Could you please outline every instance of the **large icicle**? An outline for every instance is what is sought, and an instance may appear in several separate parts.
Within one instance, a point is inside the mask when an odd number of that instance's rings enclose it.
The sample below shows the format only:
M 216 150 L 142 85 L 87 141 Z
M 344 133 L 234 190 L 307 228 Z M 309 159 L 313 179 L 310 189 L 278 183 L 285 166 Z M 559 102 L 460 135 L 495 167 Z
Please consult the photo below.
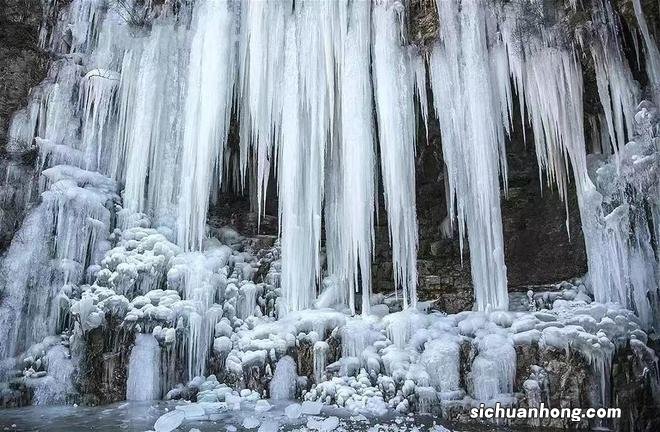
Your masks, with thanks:
M 219 182 L 222 177 L 224 147 L 226 143 L 230 116 L 234 75 L 234 26 L 232 12 L 228 1 L 216 0 L 204 0 L 195 5 L 193 21 L 193 35 L 187 84 L 187 95 L 185 105 L 185 122 L 182 149 L 180 188 L 177 225 L 177 242 L 186 249 L 200 249 L 206 234 L 206 219 L 210 194 L 214 180 Z
M 118 131 L 108 170 L 110 174 L 124 180 L 125 185 L 123 194 L 124 208 L 134 212 L 146 212 L 173 228 L 173 212 L 177 170 L 174 165 L 177 156 L 179 139 L 177 113 L 180 108 L 179 99 L 178 68 L 179 56 L 177 31 L 172 24 L 153 23 L 151 34 L 123 55 L 118 100 Z
M 336 15 L 335 2 L 304 1 L 296 4 L 295 13 L 289 18 L 285 44 L 282 116 L 278 169 L 279 209 L 282 245 L 282 266 L 283 310 L 298 310 L 310 307 L 315 297 L 317 282 L 320 278 L 320 247 L 321 219 L 324 184 L 324 167 L 327 140 L 332 140 L 332 125 L 334 106 L 334 69 L 333 26 Z
M 376 0 L 372 10 L 373 36 L 372 42 L 373 56 L 372 70 L 380 146 L 382 175 L 392 252 L 395 284 L 403 289 L 403 299 L 405 307 L 416 304 L 417 269 L 416 264 L 418 243 L 415 196 L 415 167 L 414 163 L 415 147 L 414 71 L 407 51 L 402 45 L 401 37 L 403 5 L 399 2 Z
M 341 5 L 343 11 L 341 24 L 342 38 L 339 89 L 339 135 L 329 156 L 330 171 L 328 175 L 330 184 L 326 199 L 326 245 L 328 260 L 328 272 L 336 277 L 341 286 L 337 292 L 340 298 L 335 299 L 336 303 L 348 304 L 352 312 L 355 312 L 355 292 L 362 287 L 362 313 L 368 313 L 371 288 L 371 256 L 374 232 L 375 162 L 372 109 L 372 97 L 370 77 L 370 4 L 366 2 L 346 2 Z
M 286 29 L 287 16 L 291 14 L 293 7 L 292 0 L 278 2 L 254 1 L 242 3 L 239 51 L 239 83 L 241 111 L 240 132 L 240 162 L 241 182 L 244 183 L 248 165 L 250 161 L 250 148 L 252 152 L 252 163 L 256 172 L 256 193 L 258 217 L 261 217 L 271 165 L 278 138 L 276 132 L 279 128 L 281 120 L 281 92 L 287 90 L 281 86 L 284 57 L 284 40 Z
M 441 41 L 433 50 L 431 61 L 431 83 L 434 94 L 434 108 L 439 119 L 442 136 L 442 146 L 451 190 L 450 215 L 457 215 L 461 242 L 467 228 L 476 305 L 479 310 L 508 308 L 508 300 L 500 207 L 499 169 L 501 164 L 505 171 L 503 121 L 508 121 L 509 95 L 492 82 L 486 30 L 485 5 L 480 0 L 464 0 L 460 3 L 453 0 L 438 2 L 438 9 L 441 23 Z M 499 69 L 505 68 L 502 79 L 508 79 L 505 65 L 500 65 Z

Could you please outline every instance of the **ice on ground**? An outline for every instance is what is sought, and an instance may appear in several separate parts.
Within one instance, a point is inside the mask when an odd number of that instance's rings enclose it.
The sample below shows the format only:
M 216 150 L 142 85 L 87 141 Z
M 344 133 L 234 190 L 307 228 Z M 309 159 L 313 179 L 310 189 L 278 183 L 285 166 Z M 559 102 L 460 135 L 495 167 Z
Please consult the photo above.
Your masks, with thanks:
M 302 403 L 301 408 L 301 412 L 302 414 L 311 415 L 316 415 L 320 414 L 323 406 L 323 402 L 315 402 L 307 400 L 303 402 Z
M 179 427 L 185 418 L 185 413 L 180 410 L 174 410 L 162 415 L 154 425 L 154 430 L 157 432 L 170 432 L 174 430 Z
M 245 417 L 242 423 L 242 426 L 247 429 L 252 429 L 256 428 L 261 424 L 260 420 L 253 416 L 247 416 L 249 417 Z
M 301 404 L 297 403 L 296 403 L 288 405 L 285 409 L 285 415 L 290 419 L 296 419 L 300 417 L 303 413 L 303 410 Z

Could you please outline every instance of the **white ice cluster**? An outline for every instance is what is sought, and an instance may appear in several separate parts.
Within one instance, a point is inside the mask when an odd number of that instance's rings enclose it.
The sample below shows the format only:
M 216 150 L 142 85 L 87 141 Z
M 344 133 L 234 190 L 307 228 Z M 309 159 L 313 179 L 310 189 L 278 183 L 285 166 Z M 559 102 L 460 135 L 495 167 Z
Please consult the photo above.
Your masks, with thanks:
M 645 345 L 647 337 L 634 313 L 614 303 L 601 304 L 591 301 L 583 284 L 572 286 L 567 283 L 563 292 L 546 294 L 552 307 L 532 312 L 463 312 L 453 315 L 445 315 L 437 312 L 427 313 L 411 309 L 386 315 L 382 318 L 374 316 L 348 319 L 341 334 L 344 354 L 336 363 L 327 366 L 323 375 L 303 396 L 305 400 L 318 400 L 328 404 L 335 404 L 357 412 L 380 413 L 392 409 L 401 412 L 429 412 L 433 409 L 468 408 L 482 402 L 489 403 L 500 401 L 511 404 L 522 396 L 514 392 L 516 373 L 516 347 L 536 344 L 543 349 L 556 349 L 567 355 L 578 355 L 589 365 L 600 390 L 596 404 L 605 404 L 609 395 L 609 372 L 615 350 L 624 347 L 629 342 Z M 347 348 L 353 355 L 347 355 Z
M 283 412 L 288 422 L 306 417 L 308 427 L 324 429 L 323 418 L 315 418 L 328 404 L 355 415 L 381 416 L 391 412 L 443 413 L 448 410 L 465 412 L 478 403 L 516 405 L 525 399 L 531 405 L 547 398 L 547 372 L 540 365 L 529 365 L 531 373 L 520 389 L 515 387 L 518 355 L 517 350 L 534 345 L 545 351 L 555 351 L 557 356 L 576 356 L 586 363 L 596 390 L 592 402 L 597 406 L 608 404 L 610 373 L 614 352 L 629 345 L 639 355 L 648 355 L 651 351 L 646 347 L 647 335 L 641 328 L 640 321 L 631 311 L 613 303 L 604 304 L 591 301 L 583 284 L 563 283 L 559 290 L 534 296 L 539 310 L 514 312 L 486 312 L 472 311 L 449 315 L 417 309 L 382 314 L 353 317 L 331 310 L 314 310 L 277 320 L 267 317 L 250 317 L 235 331 L 228 327 L 221 329 L 225 335 L 215 340 L 227 341 L 217 353 L 231 349 L 222 374 L 226 379 L 234 374 L 247 377 L 255 367 L 270 384 L 269 390 L 241 389 L 245 381 L 219 382 L 215 375 L 194 378 L 185 386 L 179 385 L 168 393 L 167 399 L 196 398 L 196 403 L 185 403 L 176 408 L 185 412 L 176 415 L 176 421 L 212 419 L 220 412 L 243 409 L 254 404 L 254 417 L 244 416 L 248 428 L 267 423 L 263 415 L 282 399 L 288 401 L 299 395 L 304 402 L 289 404 Z M 312 347 L 315 369 L 317 354 L 335 361 L 306 377 L 299 376 L 304 346 Z M 330 347 L 339 345 L 342 351 L 332 353 Z M 296 352 L 297 361 L 289 355 Z M 263 399 L 268 394 L 270 402 Z
M 649 102 L 642 102 L 637 108 L 632 124 L 636 131 L 634 140 L 627 142 L 611 159 L 592 154 L 589 159 L 589 173 L 595 185 L 585 196 L 583 218 L 594 222 L 583 224 L 586 242 L 598 248 L 600 254 L 589 254 L 589 280 L 596 300 L 603 302 L 611 301 L 624 305 L 635 312 L 645 329 L 657 328 L 660 323 L 660 294 L 657 277 L 660 270 L 654 249 L 660 226 L 660 154 L 658 150 L 660 142 L 660 118 L 657 108 Z
M 128 217 L 122 209 L 118 215 L 123 220 L 124 231 L 115 230 L 116 246 L 108 251 L 97 267 L 89 270 L 96 280 L 90 285 L 82 285 L 80 298 L 72 300 L 71 313 L 84 332 L 105 324 L 106 317 L 123 320 L 124 325 L 134 326 L 142 332 L 150 332 L 161 345 L 181 344 L 186 353 L 185 359 L 177 359 L 185 364 L 190 378 L 204 374 L 206 361 L 213 351 L 227 355 L 232 347 L 232 341 L 228 339 L 237 328 L 246 326 L 242 320 L 275 314 L 279 278 L 278 253 L 276 248 L 262 251 L 259 259 L 249 252 L 234 249 L 214 239 L 207 241 L 204 252 L 185 252 L 167 239 L 168 231 L 149 228 L 149 220 L 144 215 Z M 220 237 L 240 248 L 242 238 L 234 231 L 225 228 Z M 265 277 L 266 282 L 254 283 L 255 272 L 266 265 L 269 270 Z

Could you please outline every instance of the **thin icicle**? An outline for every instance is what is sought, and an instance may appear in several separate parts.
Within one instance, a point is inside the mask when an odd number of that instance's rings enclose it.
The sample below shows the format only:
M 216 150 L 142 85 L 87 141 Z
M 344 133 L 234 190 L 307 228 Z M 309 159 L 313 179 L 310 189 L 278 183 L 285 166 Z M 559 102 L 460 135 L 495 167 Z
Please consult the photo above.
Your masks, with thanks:
M 414 71 L 415 79 L 415 93 L 419 102 L 420 112 L 424 124 L 427 140 L 428 142 L 428 103 L 427 88 L 426 67 L 424 58 L 421 53 L 411 47 L 410 51 L 409 51 L 411 59 L 410 60 Z

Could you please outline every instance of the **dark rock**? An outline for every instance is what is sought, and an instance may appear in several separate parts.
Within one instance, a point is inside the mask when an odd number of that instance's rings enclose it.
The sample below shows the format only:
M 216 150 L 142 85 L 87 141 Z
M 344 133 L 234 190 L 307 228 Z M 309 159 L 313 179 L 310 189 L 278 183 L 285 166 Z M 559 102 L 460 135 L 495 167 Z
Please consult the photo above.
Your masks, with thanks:
M 632 431 L 655 431 L 660 430 L 660 406 L 654 398 L 658 393 L 658 370 L 655 355 L 650 351 L 637 352 L 629 345 L 617 352 L 611 372 L 612 378 L 612 392 L 610 406 L 622 408 L 622 417 L 610 423 L 614 430 L 625 432 Z
M 28 95 L 30 90 L 45 77 L 48 58 L 40 48 L 38 43 L 39 29 L 43 14 L 41 0 L 0 0 L 0 148 L 5 149 L 9 122 L 13 112 L 26 105 Z
M 45 77 L 49 56 L 38 47 L 39 30 L 43 17 L 42 2 L 38 0 L 0 0 L 0 177 L 7 180 L 0 187 L 0 251 L 5 250 L 22 222 L 30 202 L 36 198 L 36 194 L 33 190 L 35 186 L 36 171 L 35 167 L 36 153 L 34 148 L 19 154 L 12 154 L 7 152 L 8 129 L 13 112 L 27 105 L 30 89 L 38 84 Z
M 437 37 L 439 26 L 439 22 L 435 2 L 438 0 L 411 0 L 408 5 L 408 30 L 410 41 L 425 49 L 430 48 Z
M 76 386 L 83 397 L 81 403 L 88 405 L 94 405 L 105 404 L 125 400 L 129 359 L 131 350 L 135 340 L 134 329 L 122 326 L 122 319 L 116 318 L 110 315 L 106 315 L 106 325 L 90 330 L 82 335 L 80 351 L 77 355 L 80 366 Z
M 297 354 L 295 358 L 297 365 L 298 375 L 307 377 L 311 383 L 315 382 L 314 371 L 314 354 L 313 352 L 314 344 L 311 340 L 303 339 L 297 342 Z

